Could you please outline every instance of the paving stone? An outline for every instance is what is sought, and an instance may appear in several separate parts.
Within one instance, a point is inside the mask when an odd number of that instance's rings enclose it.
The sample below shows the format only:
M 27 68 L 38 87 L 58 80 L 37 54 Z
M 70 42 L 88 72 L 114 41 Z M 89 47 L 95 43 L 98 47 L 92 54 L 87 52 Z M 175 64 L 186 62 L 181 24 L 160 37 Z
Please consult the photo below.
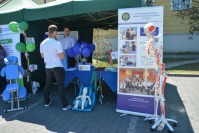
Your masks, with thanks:
M 61 110 L 61 105 L 60 100 L 57 92 L 53 97 L 53 104 L 48 108 L 44 108 L 43 97 L 43 92 L 40 90 L 38 94 L 29 96 L 28 101 L 23 102 L 22 105 L 27 105 L 29 108 L 26 110 L 7 113 L 3 113 L 3 109 L 10 107 L 1 100 L 0 101 L 0 133 L 54 133 L 66 133 L 70 132 L 81 133 L 143 133 L 150 133 L 150 129 L 152 125 L 148 122 L 144 122 L 144 117 L 140 117 L 129 115 L 123 116 L 125 117 L 120 117 L 120 114 L 115 112 L 116 106 L 116 95 L 112 93 L 108 88 L 104 90 L 106 100 L 104 100 L 103 105 L 96 103 L 94 110 L 90 112 L 64 111 Z M 175 133 L 197 133 L 199 129 L 198 124 L 199 119 L 199 115 L 197 115 L 199 109 L 199 105 L 196 100 L 199 94 L 199 78 L 193 77 L 189 78 L 185 77 L 168 77 L 167 83 L 165 91 L 166 105 L 166 117 L 178 120 L 178 126 L 174 127 Z M 67 88 L 67 96 L 71 99 L 73 99 L 77 96 L 75 96 L 73 88 Z M 167 127 L 161 132 L 163 133 L 167 133 Z M 154 133 L 157 133 L 156 129 Z

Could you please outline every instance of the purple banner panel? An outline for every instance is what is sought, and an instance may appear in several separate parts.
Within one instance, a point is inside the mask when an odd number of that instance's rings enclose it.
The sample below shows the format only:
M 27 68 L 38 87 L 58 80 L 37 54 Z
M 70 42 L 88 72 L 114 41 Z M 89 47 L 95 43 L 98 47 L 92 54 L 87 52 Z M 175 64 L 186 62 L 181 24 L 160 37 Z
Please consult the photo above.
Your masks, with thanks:
M 128 95 L 124 95 L 118 94 L 117 97 L 117 109 L 122 110 L 135 112 L 139 113 L 154 114 L 154 97 L 146 97 L 142 96 Z

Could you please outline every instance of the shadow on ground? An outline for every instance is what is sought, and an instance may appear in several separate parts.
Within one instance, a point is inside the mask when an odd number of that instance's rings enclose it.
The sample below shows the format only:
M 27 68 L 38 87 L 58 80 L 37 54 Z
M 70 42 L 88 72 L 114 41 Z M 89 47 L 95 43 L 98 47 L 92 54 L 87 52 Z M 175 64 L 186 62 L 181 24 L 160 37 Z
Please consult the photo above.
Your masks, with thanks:
M 10 107 L 1 100 L 0 101 L 1 108 L 0 109 L 0 115 L 7 121 L 3 124 L 0 120 L 0 125 L 1 131 L 12 132 L 14 131 L 19 132 L 27 132 L 31 131 L 43 133 L 48 131 L 62 133 L 74 132 L 77 133 L 126 133 L 129 126 L 130 120 L 134 118 L 139 118 L 135 125 L 136 129 L 135 133 L 150 133 L 150 127 L 153 125 L 144 121 L 144 117 L 140 117 L 128 115 L 120 118 L 119 113 L 116 113 L 116 94 L 111 91 L 105 83 L 103 83 L 103 89 L 104 99 L 102 105 L 97 102 L 92 112 L 79 112 L 70 110 L 68 111 L 62 111 L 60 102 L 56 86 L 53 87 L 53 104 L 49 108 L 44 107 L 43 98 L 43 92 L 41 89 L 38 94 L 29 96 L 28 100 L 23 102 L 23 105 L 27 105 L 29 107 L 25 110 L 15 112 L 5 113 L 4 114 L 3 109 Z M 165 89 L 166 105 L 166 114 L 168 118 L 174 119 L 178 121 L 178 126 L 174 127 L 175 133 L 193 133 L 193 131 L 184 106 L 180 97 L 177 90 L 177 87 L 171 84 L 167 84 Z M 71 104 L 76 96 L 73 85 L 71 83 L 67 88 L 67 96 Z M 162 133 L 166 133 L 169 129 L 165 128 Z M 10 122 L 12 124 L 6 124 Z
M 7 121 L 15 121 L 15 120 L 28 123 L 34 124 L 34 126 L 29 128 L 35 131 L 41 131 L 34 129 L 35 125 L 39 125 L 45 128 L 49 131 L 63 133 L 73 132 L 78 133 L 124 133 L 128 127 L 128 125 L 131 116 L 120 117 L 118 113 L 116 113 L 116 94 L 111 91 L 104 82 L 103 89 L 104 98 L 102 106 L 97 100 L 97 102 L 92 112 L 79 112 L 70 110 L 68 111 L 62 111 L 61 107 L 61 103 L 55 85 L 53 88 L 53 98 L 52 96 L 53 101 L 52 106 L 48 107 L 44 107 L 43 98 L 43 93 L 41 89 L 38 94 L 29 96 L 28 101 L 24 101 L 23 104 L 28 106 L 26 110 L 18 111 L 16 112 L 4 113 L 2 109 L 10 107 L 1 101 L 0 103 L 2 106 L 0 111 L 0 115 Z M 76 97 L 73 85 L 70 84 L 67 88 L 67 97 L 71 104 Z M 15 127 L 16 131 L 20 128 L 16 128 L 17 124 Z M 7 124 L 4 128 L 9 125 Z M 1 126 L 0 127 L 2 130 Z
M 171 124 L 174 128 L 174 133 L 193 133 L 193 129 L 192 128 L 186 111 L 182 101 L 178 93 L 177 86 L 175 86 L 171 84 L 167 83 L 166 86 L 165 92 L 166 108 L 166 117 L 169 118 L 174 119 L 178 121 L 177 127 L 174 127 L 172 122 Z M 145 122 L 144 119 L 139 119 L 138 122 L 136 129 L 138 133 L 149 133 L 151 132 L 150 129 L 152 126 L 154 122 L 151 125 L 149 122 Z M 168 132 L 168 128 L 166 126 L 162 132 L 162 133 L 166 133 Z M 159 133 L 156 129 L 155 133 Z

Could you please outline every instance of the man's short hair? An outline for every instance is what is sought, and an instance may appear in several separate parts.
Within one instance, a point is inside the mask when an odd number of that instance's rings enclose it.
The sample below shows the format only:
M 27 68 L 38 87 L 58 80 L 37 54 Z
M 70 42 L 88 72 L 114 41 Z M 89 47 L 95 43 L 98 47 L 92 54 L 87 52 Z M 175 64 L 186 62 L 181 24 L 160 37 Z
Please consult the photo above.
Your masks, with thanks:
M 59 30 L 58 29 L 56 25 L 50 25 L 48 28 L 48 33 L 51 34 L 55 31 Z
M 64 27 L 65 30 L 65 28 L 70 30 L 70 28 L 68 27 Z

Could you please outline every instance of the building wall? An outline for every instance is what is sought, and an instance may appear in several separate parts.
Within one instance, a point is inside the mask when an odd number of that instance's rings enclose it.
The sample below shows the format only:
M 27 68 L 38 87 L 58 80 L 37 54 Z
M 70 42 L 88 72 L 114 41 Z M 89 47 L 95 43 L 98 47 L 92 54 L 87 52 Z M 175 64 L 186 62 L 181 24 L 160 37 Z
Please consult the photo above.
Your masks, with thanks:
M 188 26 L 188 21 L 183 21 L 183 24 L 181 18 L 176 17 L 176 13 L 177 15 L 178 11 L 172 11 L 171 8 L 171 4 L 170 0 L 156 0 L 155 3 L 155 5 L 160 6 L 164 6 L 164 34 L 181 34 L 188 33 L 189 25 Z
M 155 5 L 160 6 L 164 6 L 164 43 L 164 52 L 199 52 L 199 37 L 194 35 L 192 39 L 189 39 L 188 32 L 189 34 L 189 29 L 188 20 L 183 21 L 183 24 L 181 18 L 177 18 L 176 15 L 179 12 L 177 11 L 172 11 L 171 9 L 171 5 L 170 0 L 155 0 Z
M 189 39 L 187 35 L 188 34 L 174 34 L 176 35 L 170 34 L 171 35 L 167 34 L 169 35 L 164 35 L 164 53 L 175 52 L 199 52 L 199 37 L 197 36 L 193 36 L 193 39 Z

